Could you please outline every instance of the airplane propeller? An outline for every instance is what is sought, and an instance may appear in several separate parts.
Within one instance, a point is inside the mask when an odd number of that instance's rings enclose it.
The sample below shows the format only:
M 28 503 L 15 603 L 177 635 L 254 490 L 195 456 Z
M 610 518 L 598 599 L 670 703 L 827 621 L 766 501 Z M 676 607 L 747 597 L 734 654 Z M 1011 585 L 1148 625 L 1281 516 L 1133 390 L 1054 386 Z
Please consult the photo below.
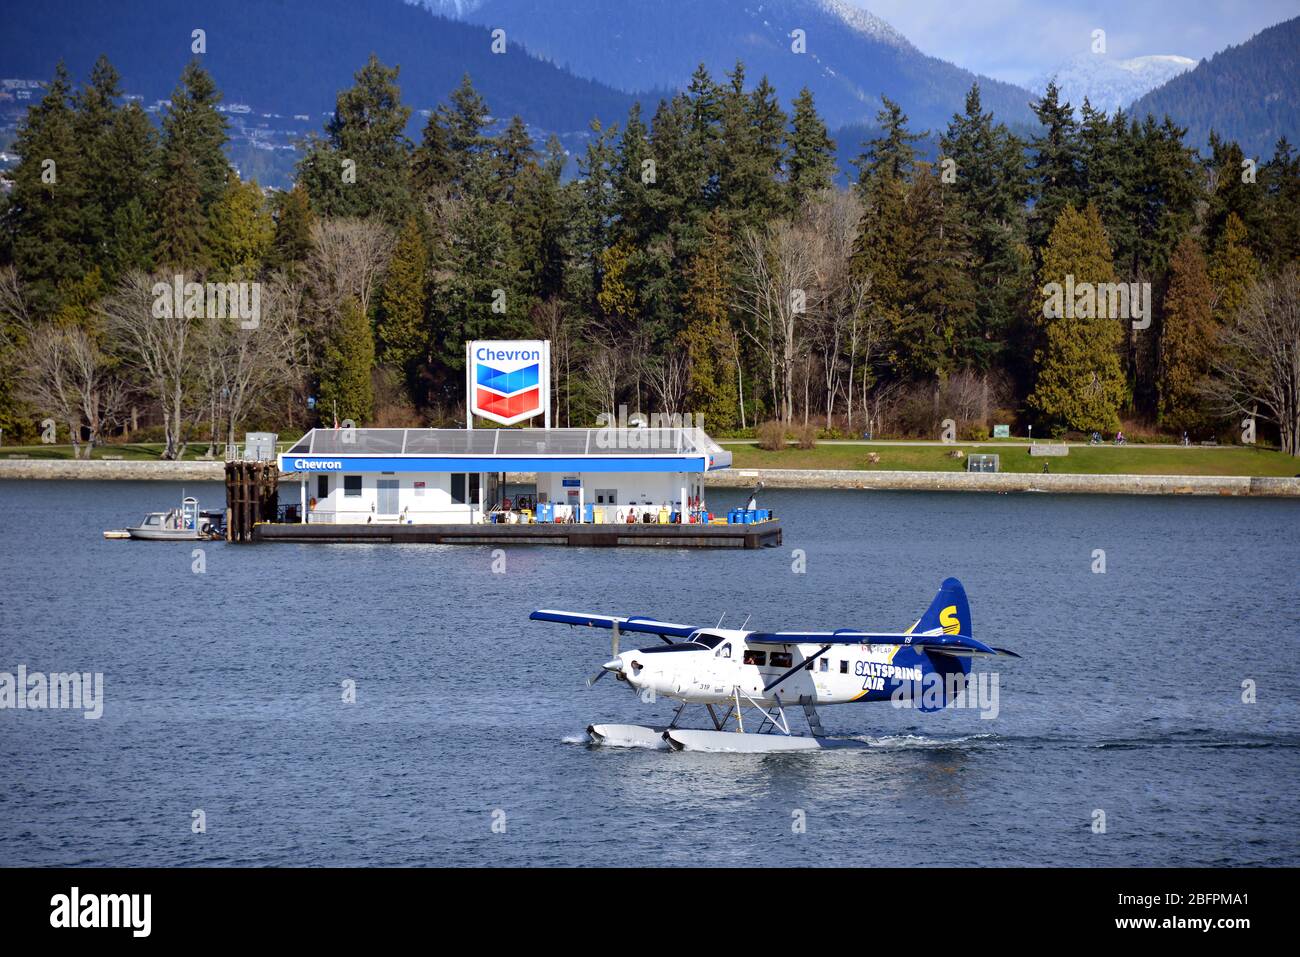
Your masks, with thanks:
M 600 670 L 587 679 L 587 687 L 591 687 L 609 672 L 619 672 L 622 663 L 618 660 L 620 641 L 620 632 L 618 622 L 614 621 L 612 625 L 611 648 L 611 660 L 605 663 Z

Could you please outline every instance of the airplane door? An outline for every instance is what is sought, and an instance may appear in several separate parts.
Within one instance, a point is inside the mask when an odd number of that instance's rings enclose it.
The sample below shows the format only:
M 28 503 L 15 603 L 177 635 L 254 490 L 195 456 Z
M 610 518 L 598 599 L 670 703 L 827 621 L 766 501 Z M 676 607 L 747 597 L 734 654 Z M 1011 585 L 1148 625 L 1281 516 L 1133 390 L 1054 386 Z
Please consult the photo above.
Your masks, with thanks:
M 722 697 L 730 697 L 739 679 L 739 670 L 737 646 L 732 641 L 725 641 L 716 648 L 708 670 L 711 678 L 714 691 Z

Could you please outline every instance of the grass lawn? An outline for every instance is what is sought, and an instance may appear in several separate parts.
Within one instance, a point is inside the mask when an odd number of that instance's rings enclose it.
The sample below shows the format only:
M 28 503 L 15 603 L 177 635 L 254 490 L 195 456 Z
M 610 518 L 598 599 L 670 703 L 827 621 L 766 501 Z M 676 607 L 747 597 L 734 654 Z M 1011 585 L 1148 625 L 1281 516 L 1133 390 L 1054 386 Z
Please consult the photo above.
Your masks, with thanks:
M 955 471 L 965 471 L 965 460 L 948 457 L 950 452 L 959 448 L 968 454 L 997 452 L 1001 472 L 1040 473 L 1045 460 L 1054 474 L 1153 474 L 1257 476 L 1300 476 L 1300 460 L 1277 451 L 1246 447 L 1215 447 L 1071 446 L 1067 457 L 1031 458 L 1027 447 L 975 448 L 968 446 L 833 445 L 823 444 L 812 450 L 803 450 L 790 446 L 780 452 L 764 451 L 752 445 L 729 445 L 735 468 Z M 117 457 L 123 460 L 160 461 L 163 445 L 150 443 L 108 445 L 95 449 L 93 458 Z M 16 455 L 32 459 L 71 459 L 73 449 L 68 445 L 0 446 L 0 460 Z M 208 447 L 205 441 L 188 447 L 185 460 L 199 460 Z M 878 464 L 868 463 L 868 454 L 874 451 L 881 457 Z
M 951 446 L 863 446 L 822 445 L 807 451 L 792 446 L 782 451 L 765 451 L 749 445 L 732 445 L 733 468 L 776 468 L 947 471 L 965 471 L 965 460 L 949 458 L 949 453 L 958 448 L 968 453 L 998 453 L 1001 472 L 1040 473 L 1046 460 L 1053 474 L 1159 474 L 1249 476 L 1295 476 L 1300 474 L 1300 459 L 1278 451 L 1244 447 L 1145 448 L 1141 446 L 1070 447 L 1067 457 L 1031 458 L 1027 447 L 973 448 L 959 444 Z M 868 453 L 875 451 L 881 458 L 878 464 L 868 463 Z

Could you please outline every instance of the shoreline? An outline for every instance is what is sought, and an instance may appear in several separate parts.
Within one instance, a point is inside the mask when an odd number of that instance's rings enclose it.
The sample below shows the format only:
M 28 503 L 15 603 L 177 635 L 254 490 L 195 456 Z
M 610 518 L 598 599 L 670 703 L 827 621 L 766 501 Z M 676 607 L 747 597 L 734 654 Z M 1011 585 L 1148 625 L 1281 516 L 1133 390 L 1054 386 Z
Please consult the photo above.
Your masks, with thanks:
M 1300 477 L 1109 474 L 978 473 L 926 471 L 783 469 L 735 469 L 709 474 L 706 485 L 714 488 L 749 489 L 759 482 L 772 489 L 838 489 L 1005 493 L 1169 495 L 1300 498 Z M 0 459 L 0 480 L 99 480 L 224 481 L 224 461 L 190 461 L 186 462 L 52 459 Z M 508 473 L 508 482 L 526 482 L 532 479 L 531 473 Z

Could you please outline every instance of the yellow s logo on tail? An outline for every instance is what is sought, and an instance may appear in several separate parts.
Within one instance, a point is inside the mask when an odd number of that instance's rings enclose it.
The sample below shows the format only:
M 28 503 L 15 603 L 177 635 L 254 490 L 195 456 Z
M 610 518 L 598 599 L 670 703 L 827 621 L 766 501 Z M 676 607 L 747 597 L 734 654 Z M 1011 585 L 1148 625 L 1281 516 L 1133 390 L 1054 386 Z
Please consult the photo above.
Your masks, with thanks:
M 940 612 L 939 620 L 945 634 L 960 634 L 960 623 L 957 616 L 957 609 L 955 605 L 949 605 Z

